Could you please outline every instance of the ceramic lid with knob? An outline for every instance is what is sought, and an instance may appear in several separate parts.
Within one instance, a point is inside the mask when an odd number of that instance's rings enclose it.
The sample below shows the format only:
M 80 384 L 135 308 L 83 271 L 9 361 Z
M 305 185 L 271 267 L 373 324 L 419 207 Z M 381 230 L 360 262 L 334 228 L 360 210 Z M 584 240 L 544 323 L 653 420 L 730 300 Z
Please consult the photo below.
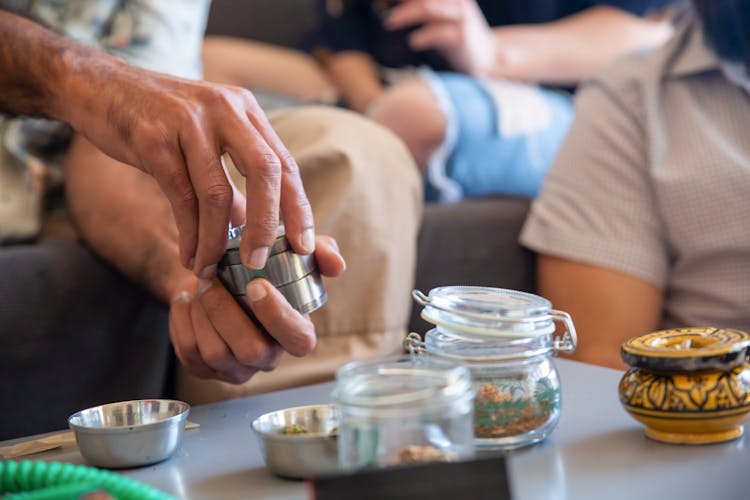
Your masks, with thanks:
M 707 327 L 694 327 L 658 331 L 631 339 L 622 345 L 621 354 L 623 361 L 630 366 L 655 371 L 696 371 L 713 369 L 728 370 L 747 362 L 750 354 L 750 334 L 736 329 Z

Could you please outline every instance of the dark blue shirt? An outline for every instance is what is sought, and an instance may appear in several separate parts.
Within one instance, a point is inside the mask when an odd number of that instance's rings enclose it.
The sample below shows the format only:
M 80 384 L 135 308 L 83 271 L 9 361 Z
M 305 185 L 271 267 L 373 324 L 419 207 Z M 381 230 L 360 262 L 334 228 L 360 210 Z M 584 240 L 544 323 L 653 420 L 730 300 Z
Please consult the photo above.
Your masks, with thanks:
M 449 70 L 447 62 L 435 51 L 415 52 L 408 47 L 408 35 L 414 28 L 393 32 L 383 29 L 382 20 L 387 13 L 388 5 L 395 2 L 386 0 L 317 0 L 321 17 L 319 31 L 313 43 L 315 48 L 327 49 L 334 52 L 353 50 L 369 53 L 381 66 L 394 67 L 427 65 L 436 70 Z M 532 24 L 554 21 L 597 5 L 607 5 L 620 8 L 637 15 L 642 15 L 669 5 L 683 3 L 684 0 L 478 0 L 477 2 L 491 27 L 513 24 Z

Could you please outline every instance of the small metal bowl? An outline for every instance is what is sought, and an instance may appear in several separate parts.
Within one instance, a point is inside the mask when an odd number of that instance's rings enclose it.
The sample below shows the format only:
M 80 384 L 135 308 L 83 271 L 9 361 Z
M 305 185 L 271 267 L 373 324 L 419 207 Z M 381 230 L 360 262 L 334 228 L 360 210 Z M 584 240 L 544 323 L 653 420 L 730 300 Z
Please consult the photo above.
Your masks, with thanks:
M 251 426 L 259 438 L 265 457 L 266 464 L 273 473 L 286 478 L 302 479 L 339 472 L 338 457 L 338 415 L 335 405 L 316 405 L 284 409 L 265 414 L 255 419 Z M 305 433 L 289 434 L 284 431 L 292 427 Z
M 186 419 L 190 408 L 188 404 L 180 401 L 154 399 L 156 400 L 136 400 L 107 404 L 80 411 L 69 417 L 68 424 L 75 434 L 80 453 L 90 465 L 111 468 L 119 468 L 143 466 L 163 461 L 173 454 L 181 442 L 184 431 Z

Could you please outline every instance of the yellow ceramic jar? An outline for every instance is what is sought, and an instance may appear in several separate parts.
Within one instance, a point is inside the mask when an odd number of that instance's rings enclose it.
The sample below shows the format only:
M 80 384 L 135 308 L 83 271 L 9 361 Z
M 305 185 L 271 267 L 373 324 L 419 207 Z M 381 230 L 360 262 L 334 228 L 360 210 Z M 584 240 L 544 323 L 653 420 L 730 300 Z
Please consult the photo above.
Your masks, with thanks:
M 711 328 L 683 328 L 659 331 L 631 339 L 622 345 L 621 356 L 631 368 L 622 378 L 619 387 L 620 401 L 628 412 L 645 426 L 645 435 L 659 441 L 682 444 L 704 444 L 726 441 L 740 437 L 743 432 L 743 423 L 750 414 L 750 334 L 738 330 Z

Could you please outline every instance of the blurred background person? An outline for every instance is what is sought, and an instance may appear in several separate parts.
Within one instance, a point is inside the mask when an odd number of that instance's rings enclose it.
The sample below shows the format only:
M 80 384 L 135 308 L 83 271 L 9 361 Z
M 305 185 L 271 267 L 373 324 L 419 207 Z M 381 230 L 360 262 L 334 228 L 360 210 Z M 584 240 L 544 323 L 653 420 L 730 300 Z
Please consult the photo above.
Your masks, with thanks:
M 426 199 L 455 201 L 463 197 L 496 194 L 535 195 L 572 118 L 571 88 L 620 54 L 655 47 L 669 37 L 672 25 L 663 17 L 643 17 L 663 12 L 666 7 L 681 3 L 676 0 L 542 1 L 409 0 L 397 1 L 318 0 L 320 23 L 310 47 L 323 68 L 322 76 L 304 56 L 273 48 L 267 57 L 261 44 L 208 39 L 203 48 L 209 77 L 221 80 L 231 73 L 234 84 L 274 87 L 272 76 L 260 83 L 242 72 L 243 57 L 274 59 L 274 72 L 283 78 L 282 61 L 288 61 L 306 77 L 281 80 L 275 88 L 288 95 L 329 101 L 334 93 L 344 105 L 366 115 L 390 128 L 404 141 L 427 178 Z
M 662 328 L 714 326 L 750 330 L 750 162 L 750 3 L 737 0 L 693 0 L 695 15 L 690 16 L 667 45 L 652 54 L 631 57 L 609 68 L 579 89 L 575 121 L 531 211 L 520 241 L 538 253 L 538 292 L 574 317 L 579 336 L 578 360 L 623 369 L 619 348 L 626 339 Z

